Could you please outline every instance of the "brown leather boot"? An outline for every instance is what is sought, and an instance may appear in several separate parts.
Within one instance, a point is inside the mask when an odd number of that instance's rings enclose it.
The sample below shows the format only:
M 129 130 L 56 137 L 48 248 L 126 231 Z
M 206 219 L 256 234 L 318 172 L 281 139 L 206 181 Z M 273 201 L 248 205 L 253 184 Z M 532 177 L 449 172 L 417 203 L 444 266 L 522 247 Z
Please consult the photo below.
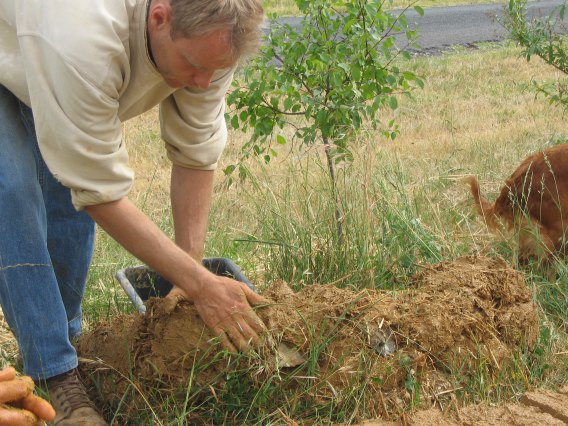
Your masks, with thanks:
M 49 395 L 52 404 L 56 411 L 56 417 L 52 425 L 61 426 L 109 426 L 97 411 L 88 396 L 85 388 L 79 379 L 77 369 L 73 369 L 66 373 L 51 378 L 46 381 Z

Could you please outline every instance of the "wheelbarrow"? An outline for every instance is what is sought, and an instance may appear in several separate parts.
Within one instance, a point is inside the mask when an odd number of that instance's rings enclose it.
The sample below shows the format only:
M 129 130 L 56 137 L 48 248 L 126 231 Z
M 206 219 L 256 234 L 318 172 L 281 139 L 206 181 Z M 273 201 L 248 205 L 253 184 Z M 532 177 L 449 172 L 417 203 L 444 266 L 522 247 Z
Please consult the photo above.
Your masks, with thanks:
M 145 265 L 141 265 L 122 269 L 116 272 L 115 277 L 133 304 L 140 314 L 145 314 L 146 310 L 145 302 L 152 297 L 163 297 L 167 295 L 173 286 L 172 284 L 156 272 Z M 244 283 L 255 292 L 259 292 L 249 279 L 245 276 L 241 270 L 231 259 L 220 257 L 213 257 L 211 258 L 204 258 L 202 262 L 203 266 L 216 275 L 228 277 Z

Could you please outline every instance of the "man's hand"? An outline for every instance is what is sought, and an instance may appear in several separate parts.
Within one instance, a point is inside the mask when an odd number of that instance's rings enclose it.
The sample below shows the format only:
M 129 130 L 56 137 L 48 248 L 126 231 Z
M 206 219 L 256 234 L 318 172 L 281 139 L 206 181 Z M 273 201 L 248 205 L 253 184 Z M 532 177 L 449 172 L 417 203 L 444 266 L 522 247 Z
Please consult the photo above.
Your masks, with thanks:
M 262 304 L 268 303 L 268 300 L 251 290 L 246 284 L 224 277 L 213 275 L 214 279 L 207 285 L 202 287 L 202 291 L 193 300 L 196 308 L 205 323 L 220 340 L 224 347 L 230 351 L 246 351 L 252 346 L 257 346 L 260 342 L 259 334 L 267 329 L 251 307 Z M 180 288 L 174 287 L 167 297 L 179 297 L 186 298 Z
M 56 414 L 52 406 L 45 400 L 33 394 L 34 387 L 34 382 L 30 377 L 26 376 L 17 377 L 15 368 L 9 367 L 0 371 L 0 426 L 33 426 L 43 424 L 43 421 L 50 421 L 54 419 Z

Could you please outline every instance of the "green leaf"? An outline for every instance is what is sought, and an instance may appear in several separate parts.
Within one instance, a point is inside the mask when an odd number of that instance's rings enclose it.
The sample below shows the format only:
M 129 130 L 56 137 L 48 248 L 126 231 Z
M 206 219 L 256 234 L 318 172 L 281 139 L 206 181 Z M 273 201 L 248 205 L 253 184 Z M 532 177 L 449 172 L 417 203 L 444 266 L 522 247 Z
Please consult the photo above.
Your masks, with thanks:
M 228 176 L 229 175 L 235 170 L 236 166 L 234 165 L 230 165 L 223 169 L 223 171 L 224 175 Z
M 351 67 L 352 80 L 353 80 L 356 82 L 360 80 L 361 78 L 361 68 L 359 64 L 357 63 L 353 63 Z
M 403 77 L 408 80 L 415 80 L 416 78 L 415 74 L 411 72 L 407 71 L 406 71 L 404 72 L 403 73 Z
M 234 115 L 231 119 L 231 121 L 230 122 L 233 129 L 238 129 L 239 127 L 239 119 L 237 115 Z
M 392 110 L 396 110 L 398 107 L 398 101 L 396 97 L 395 96 L 391 96 L 389 99 L 389 105 Z
M 294 103 L 293 99 L 289 97 L 286 97 L 283 102 L 284 110 L 286 111 L 290 110 Z

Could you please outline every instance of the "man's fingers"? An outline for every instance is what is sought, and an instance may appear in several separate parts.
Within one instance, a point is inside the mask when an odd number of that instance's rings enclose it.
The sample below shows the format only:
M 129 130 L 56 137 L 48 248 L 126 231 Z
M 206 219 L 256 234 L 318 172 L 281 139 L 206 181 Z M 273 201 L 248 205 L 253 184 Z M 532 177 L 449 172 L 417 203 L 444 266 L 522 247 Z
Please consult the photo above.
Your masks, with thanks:
M 32 393 L 35 387 L 33 381 L 30 377 L 26 376 L 17 377 L 12 380 L 0 382 L 0 403 L 10 402 L 19 400 Z
M 246 350 L 250 349 L 250 345 L 256 346 L 260 343 L 260 339 L 256 331 L 249 325 L 250 318 L 245 314 L 235 322 L 235 328 L 236 338 L 240 340 L 238 346 L 242 349 Z
M 244 339 L 248 344 L 252 343 L 254 345 L 258 344 L 260 339 L 257 333 L 246 320 L 246 316 L 243 316 L 243 319 L 236 322 L 236 326 L 238 330 Z
M 251 345 L 257 345 L 260 340 L 257 334 L 247 321 L 248 317 L 246 315 L 234 314 L 225 321 L 215 331 L 224 347 L 231 351 L 248 351 Z
M 36 416 L 32 413 L 28 411 L 24 410 L 17 409 L 13 407 L 6 405 L 2 404 L 0 407 L 0 426 L 35 426 L 41 424 Z
M 247 286 L 245 284 L 241 283 L 243 285 L 241 286 L 249 304 L 252 306 L 256 306 L 270 303 L 270 301 L 264 297 L 257 293 L 256 293 L 251 289 Z
M 179 288 L 175 286 L 168 292 L 168 294 L 164 297 L 169 298 L 173 298 L 179 300 L 184 299 L 185 297 L 182 290 Z
M 223 330 L 219 328 L 218 328 L 214 330 L 214 331 L 223 347 L 230 352 L 237 352 L 237 350 L 233 344 L 231 342 L 228 337 L 226 332 Z
M 226 333 L 230 338 L 232 343 L 238 348 L 239 352 L 247 352 L 250 348 L 250 343 L 252 340 L 252 338 L 245 338 L 242 331 L 240 331 L 245 329 L 240 323 L 235 323 L 227 328 Z
M 55 410 L 49 402 L 42 398 L 34 394 L 30 394 L 21 401 L 21 406 L 22 408 L 31 412 L 38 416 L 40 418 L 46 421 L 51 421 L 55 418 L 56 414 Z
M 252 309 L 251 309 L 247 312 L 240 313 L 246 320 L 247 324 L 254 330 L 256 336 L 265 332 L 266 331 L 266 327 L 264 323 L 260 318 Z
M 266 305 L 272 303 L 270 300 L 253 291 L 246 285 L 242 284 L 243 291 L 249 305 L 254 306 Z M 266 330 L 266 326 L 260 318 L 254 311 L 251 307 L 245 311 L 240 313 L 246 316 L 248 322 L 256 333 L 262 333 Z
M 238 347 L 241 350 L 248 350 L 251 346 L 258 346 L 261 342 L 260 335 L 266 332 L 266 327 L 260 318 L 256 315 L 251 308 L 247 311 L 231 315 L 230 323 L 225 323 L 225 329 L 234 345 Z
M 180 301 L 185 299 L 184 295 L 180 289 L 174 286 L 171 291 L 164 297 L 162 305 L 165 312 L 171 314 L 176 308 Z
M 231 316 L 231 321 L 235 326 L 229 329 L 231 338 L 236 345 L 240 348 L 249 348 L 251 343 L 256 346 L 260 343 L 259 335 L 266 331 L 266 326 L 260 318 L 249 305 L 246 310 L 240 311 L 235 311 Z M 249 294 L 252 294 L 252 298 L 259 304 L 264 304 L 269 302 L 268 300 L 258 295 L 248 288 L 249 292 L 244 292 L 250 304 Z

